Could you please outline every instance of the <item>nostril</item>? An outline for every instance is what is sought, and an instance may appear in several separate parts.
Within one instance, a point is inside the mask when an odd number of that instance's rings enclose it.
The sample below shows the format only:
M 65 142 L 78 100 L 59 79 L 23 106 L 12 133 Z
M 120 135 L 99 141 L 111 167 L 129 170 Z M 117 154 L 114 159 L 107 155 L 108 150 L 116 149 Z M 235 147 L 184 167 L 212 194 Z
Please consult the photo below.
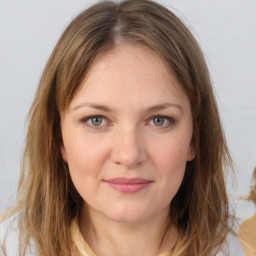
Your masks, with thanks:
M 111 156 L 113 162 L 119 165 L 123 165 L 127 168 L 137 167 L 143 164 L 143 163 L 147 157 L 145 145 L 143 142 L 143 136 L 137 128 L 136 126 L 131 127 L 126 122 L 125 125 L 119 126 L 114 136 L 113 141 L 112 147 Z
M 143 151 L 143 150 L 136 148 L 131 149 L 129 151 L 124 149 L 119 149 L 113 150 L 112 155 L 112 160 L 115 164 L 122 165 L 123 165 L 128 168 L 137 167 L 141 165 L 145 160 L 145 154 Z

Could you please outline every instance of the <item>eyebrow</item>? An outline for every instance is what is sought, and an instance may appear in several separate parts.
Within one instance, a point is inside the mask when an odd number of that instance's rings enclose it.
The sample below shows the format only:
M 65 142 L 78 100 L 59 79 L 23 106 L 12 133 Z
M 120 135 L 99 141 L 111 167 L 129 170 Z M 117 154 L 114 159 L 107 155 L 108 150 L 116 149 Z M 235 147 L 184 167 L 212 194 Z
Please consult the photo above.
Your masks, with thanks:
M 73 107 L 70 111 L 74 111 L 80 108 L 84 107 L 88 107 L 100 110 L 107 112 L 112 112 L 112 110 L 107 106 L 98 104 L 88 103 L 82 103 L 84 104 L 79 104 Z
M 171 103 L 165 103 L 161 104 L 158 104 L 150 107 L 145 110 L 145 112 L 149 112 L 148 113 L 157 111 L 162 110 L 168 108 L 176 108 L 181 112 L 183 112 L 183 109 L 180 105 Z M 105 112 L 114 112 L 112 109 L 107 106 L 99 104 L 89 103 L 82 103 L 84 104 L 79 104 L 73 107 L 70 111 L 72 111 L 72 112 L 78 109 L 83 107 L 87 107 L 94 108 L 94 109 L 101 110 Z
M 171 103 L 163 103 L 165 104 L 161 104 L 150 107 L 145 111 L 148 112 L 152 112 L 162 110 L 170 107 L 173 108 L 173 107 L 179 109 L 180 112 L 183 112 L 183 108 L 180 105 Z

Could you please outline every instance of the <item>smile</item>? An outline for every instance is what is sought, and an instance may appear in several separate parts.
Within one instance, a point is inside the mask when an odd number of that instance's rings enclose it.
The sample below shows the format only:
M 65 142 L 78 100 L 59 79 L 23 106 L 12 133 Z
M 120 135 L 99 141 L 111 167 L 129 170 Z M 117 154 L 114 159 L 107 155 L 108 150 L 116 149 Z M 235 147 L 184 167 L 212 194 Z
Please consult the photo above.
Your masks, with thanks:
M 116 190 L 120 192 L 129 194 L 130 193 L 135 193 L 140 191 L 148 187 L 152 182 L 151 180 L 148 180 L 140 178 L 134 178 L 130 179 L 124 178 L 113 178 L 115 179 L 104 180 L 107 184 Z

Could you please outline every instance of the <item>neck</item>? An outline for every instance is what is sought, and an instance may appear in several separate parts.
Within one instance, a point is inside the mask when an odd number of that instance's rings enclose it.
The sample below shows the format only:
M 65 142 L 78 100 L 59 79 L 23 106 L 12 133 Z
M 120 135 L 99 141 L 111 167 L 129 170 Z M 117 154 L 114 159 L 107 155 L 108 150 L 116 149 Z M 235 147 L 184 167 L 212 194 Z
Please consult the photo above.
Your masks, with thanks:
M 83 236 L 96 255 L 105 256 L 126 256 L 130 255 L 137 256 L 145 255 L 150 256 L 155 256 L 172 249 L 176 243 L 178 234 L 177 230 L 170 222 L 169 211 L 164 211 L 161 215 L 147 221 L 132 223 L 122 223 L 113 221 L 98 213 L 83 211 L 80 217 L 79 225 Z

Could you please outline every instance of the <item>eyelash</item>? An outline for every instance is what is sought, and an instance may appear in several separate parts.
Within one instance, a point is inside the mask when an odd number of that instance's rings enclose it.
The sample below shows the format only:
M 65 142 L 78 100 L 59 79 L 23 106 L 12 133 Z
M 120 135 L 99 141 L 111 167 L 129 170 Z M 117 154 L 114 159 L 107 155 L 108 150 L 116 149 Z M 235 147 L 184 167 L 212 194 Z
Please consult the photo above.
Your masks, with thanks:
M 164 119 L 164 122 L 168 122 L 169 123 L 160 126 L 154 125 L 156 128 L 165 129 L 169 128 L 175 124 L 176 120 L 173 118 L 168 116 L 156 115 L 154 116 L 153 116 L 149 119 L 148 123 L 153 122 L 154 119 L 159 118 Z
M 87 125 L 88 126 L 95 129 L 99 129 L 103 126 L 111 126 L 111 122 L 110 121 L 107 117 L 100 115 L 92 115 L 94 116 L 89 116 L 82 119 L 80 122 Z M 168 128 L 172 126 L 176 123 L 176 120 L 174 118 L 166 116 L 158 115 L 157 115 L 150 117 L 147 121 L 148 126 L 149 126 L 151 121 L 152 123 L 154 119 L 159 118 L 164 119 L 164 122 L 168 122 L 168 123 L 163 125 L 159 125 L 159 126 L 154 124 L 153 126 L 157 128 L 164 129 Z M 102 120 L 105 120 L 106 124 L 101 125 L 101 123 L 99 126 L 87 123 L 90 121 L 91 121 L 91 123 L 94 118 L 98 118 Z
M 93 125 L 94 124 L 89 124 L 90 119 L 91 121 L 95 118 L 99 118 L 100 119 L 105 120 L 106 124 L 107 123 L 109 122 L 110 123 L 107 118 L 105 116 L 99 115 L 93 115 L 95 116 L 90 116 L 86 117 L 81 120 L 81 123 L 85 124 L 90 127 L 96 129 L 98 129 L 102 127 L 103 125 L 100 124 L 99 126 Z M 110 126 L 109 124 L 106 126 Z

